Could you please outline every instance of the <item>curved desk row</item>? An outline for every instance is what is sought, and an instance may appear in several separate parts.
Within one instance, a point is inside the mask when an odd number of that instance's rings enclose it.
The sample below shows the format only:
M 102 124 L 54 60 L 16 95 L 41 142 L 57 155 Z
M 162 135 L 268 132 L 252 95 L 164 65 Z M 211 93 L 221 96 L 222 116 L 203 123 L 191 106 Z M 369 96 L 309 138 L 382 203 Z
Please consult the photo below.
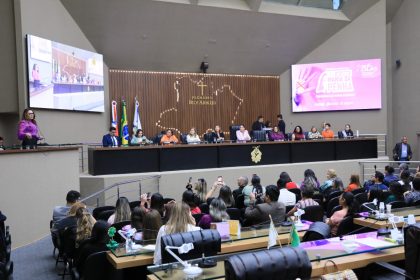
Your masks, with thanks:
M 137 147 L 103 148 L 89 148 L 89 174 L 95 175 L 137 173 L 165 171 L 244 166 L 267 165 L 276 164 L 356 159 L 377 158 L 377 138 L 356 138 L 354 139 L 315 140 L 303 141 L 270 142 L 229 143 L 213 144 L 158 146 L 153 145 Z

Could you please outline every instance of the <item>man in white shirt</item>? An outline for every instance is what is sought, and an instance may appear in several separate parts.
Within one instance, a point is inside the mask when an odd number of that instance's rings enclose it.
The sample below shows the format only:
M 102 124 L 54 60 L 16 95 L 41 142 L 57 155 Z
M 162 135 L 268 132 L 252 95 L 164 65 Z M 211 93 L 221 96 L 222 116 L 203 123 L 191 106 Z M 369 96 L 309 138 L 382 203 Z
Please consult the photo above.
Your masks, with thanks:
M 296 203 L 296 195 L 288 190 L 286 189 L 284 184 L 281 184 L 280 179 L 277 182 L 277 187 L 279 188 L 280 194 L 278 198 L 279 203 L 280 202 L 282 202 L 286 205 L 284 206 L 294 206 Z

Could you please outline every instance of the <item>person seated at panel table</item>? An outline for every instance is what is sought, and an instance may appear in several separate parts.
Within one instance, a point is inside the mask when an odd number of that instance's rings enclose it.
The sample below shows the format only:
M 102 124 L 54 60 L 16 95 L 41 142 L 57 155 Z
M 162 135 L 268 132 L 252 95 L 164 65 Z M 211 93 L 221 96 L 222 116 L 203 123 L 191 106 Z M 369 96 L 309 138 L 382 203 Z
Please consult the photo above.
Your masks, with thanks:
M 299 209 L 305 210 L 304 209 L 309 206 L 319 205 L 318 202 L 317 202 L 312 198 L 314 194 L 314 189 L 313 187 L 304 185 L 304 186 L 301 187 L 301 191 L 302 199 L 297 202 L 293 209 L 290 210 L 287 214 L 287 216 L 293 216 L 295 212 Z
M 186 138 L 187 144 L 199 144 L 201 142 L 200 138 L 197 133 L 195 127 L 191 128 L 189 133 L 187 134 Z
M 352 130 L 351 129 L 350 124 L 346 124 L 345 127 L 345 129 L 341 131 L 341 136 L 344 138 L 353 138 L 354 136 L 354 134 Z
M 143 134 L 143 130 L 142 129 L 138 129 L 134 135 L 133 135 L 131 139 L 131 145 L 150 144 L 154 142 L 150 140 Z
M 270 141 L 284 141 L 285 137 L 283 133 L 283 131 L 282 133 L 276 125 L 273 129 L 273 131 L 271 131 L 268 133 L 268 137 Z
M 176 203 L 172 209 L 170 217 L 167 223 L 160 228 L 156 239 L 156 243 L 153 264 L 157 265 L 161 264 L 162 260 L 161 253 L 161 242 L 162 236 L 175 233 L 189 232 L 194 231 L 201 230 L 201 228 L 196 226 L 195 220 L 190 212 L 190 208 L 187 204 L 183 203 Z
M 169 128 L 166 132 L 166 134 L 162 136 L 161 141 L 160 139 L 160 143 L 161 145 L 172 144 L 176 144 L 180 141 L 178 139 L 174 134 L 173 136 L 173 131 L 170 129 Z
M 301 126 L 296 126 L 294 129 L 294 130 L 292 134 L 292 140 L 304 140 L 305 138 L 305 134 L 304 134 Z
M 4 145 L 4 141 L 3 137 L 0 136 L 0 151 L 5 150 L 6 150 L 6 147 Z
M 331 127 L 330 123 L 326 123 L 325 126 L 324 130 L 322 132 L 322 137 L 325 139 L 330 139 L 334 138 L 334 133 L 331 129 Z
M 109 129 L 109 133 L 103 136 L 102 143 L 103 147 L 120 147 L 121 145 L 121 138 L 118 136 L 116 136 L 116 131 L 117 131 L 115 127 L 111 126 Z
M 250 141 L 251 139 L 251 138 L 248 132 L 245 128 L 244 125 L 241 124 L 240 127 L 240 129 L 236 131 L 237 143 L 246 143 L 246 141 Z
M 209 208 L 209 214 L 204 214 L 197 225 L 203 229 L 209 229 L 212 222 L 213 223 L 220 222 L 229 220 L 229 216 L 226 211 L 227 208 L 225 203 L 224 202 L 221 198 L 216 198 L 212 200 L 212 201 Z
M 284 203 L 278 201 L 279 195 L 279 191 L 277 187 L 278 186 L 270 185 L 266 187 L 265 195 L 263 199 L 265 203 L 257 204 L 256 201 L 256 197 L 254 193 L 251 193 L 249 206 L 246 208 L 244 216 L 245 216 L 245 225 L 254 225 L 264 223 L 270 224 L 270 219 L 269 215 L 271 215 L 272 220 L 276 223 L 284 221 L 286 208 Z
M 420 199 L 420 178 L 417 178 L 417 177 L 413 179 L 413 190 L 404 193 L 404 198 L 405 202 L 409 205 L 411 205 L 419 201 Z
M 328 219 L 327 218 L 326 222 L 330 227 L 332 236 L 336 236 L 338 228 L 343 219 L 347 217 L 352 216 L 356 213 L 358 212 L 358 210 L 359 206 L 357 202 L 354 198 L 354 195 L 350 192 L 346 192 L 342 194 L 341 194 L 339 198 L 339 204 L 342 208 L 341 210 L 335 211 L 333 215 Z
M 314 125 L 308 133 L 308 139 L 322 139 L 322 135 L 321 134 Z
M 224 141 L 225 137 L 225 136 L 221 129 L 219 125 L 216 125 L 214 131 L 211 136 L 211 137 L 213 140 L 212 142 L 216 143 L 220 143 Z

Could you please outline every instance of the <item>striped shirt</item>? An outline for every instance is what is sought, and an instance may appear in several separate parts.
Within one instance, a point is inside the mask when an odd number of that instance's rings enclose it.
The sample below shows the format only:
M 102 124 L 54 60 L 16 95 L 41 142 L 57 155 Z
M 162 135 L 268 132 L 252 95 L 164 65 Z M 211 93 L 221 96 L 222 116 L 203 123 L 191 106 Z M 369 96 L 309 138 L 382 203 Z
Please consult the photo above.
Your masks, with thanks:
M 295 206 L 296 208 L 300 209 L 304 209 L 309 206 L 319 205 L 318 202 L 315 201 L 311 198 L 306 198 L 308 199 L 303 199 L 297 202 Z

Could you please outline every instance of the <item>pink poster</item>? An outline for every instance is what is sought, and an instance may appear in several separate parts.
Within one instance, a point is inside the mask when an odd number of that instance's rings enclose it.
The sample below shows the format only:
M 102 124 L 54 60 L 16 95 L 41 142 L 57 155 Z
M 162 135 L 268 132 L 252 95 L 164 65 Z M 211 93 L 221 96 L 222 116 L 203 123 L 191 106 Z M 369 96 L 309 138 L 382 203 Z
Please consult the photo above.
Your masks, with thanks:
M 370 59 L 368 60 L 348 61 L 324 63 L 292 65 L 292 106 L 293 112 L 333 111 L 348 110 L 381 109 L 381 59 Z

